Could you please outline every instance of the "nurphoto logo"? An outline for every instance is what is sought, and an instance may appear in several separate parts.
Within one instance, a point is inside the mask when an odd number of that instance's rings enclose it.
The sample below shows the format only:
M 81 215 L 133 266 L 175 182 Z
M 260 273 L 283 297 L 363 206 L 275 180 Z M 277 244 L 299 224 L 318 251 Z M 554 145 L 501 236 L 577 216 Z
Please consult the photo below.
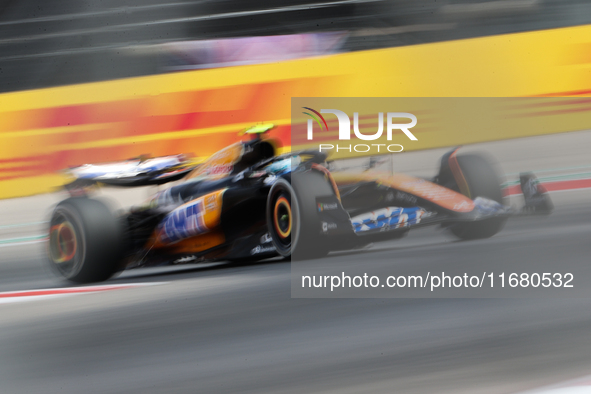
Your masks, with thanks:
M 336 116 L 338 121 L 338 137 L 340 141 L 351 140 L 351 123 L 350 118 L 345 112 L 334 109 L 321 109 L 319 112 L 309 107 L 302 107 L 309 112 L 302 112 L 312 118 L 307 120 L 307 140 L 314 140 L 314 121 L 320 128 L 321 132 L 326 132 L 330 131 L 327 122 L 321 114 L 332 114 Z M 391 141 L 395 130 L 400 130 L 412 141 L 418 140 L 410 130 L 417 124 L 417 120 L 416 116 L 410 113 L 398 112 L 388 112 L 386 115 L 386 136 L 388 141 Z M 352 144 L 346 145 L 336 144 L 319 144 L 319 152 L 325 151 L 336 150 L 336 152 L 343 151 L 363 153 L 369 152 L 374 146 L 379 154 L 388 152 L 395 153 L 403 151 L 403 146 L 399 144 L 375 144 Z M 364 141 L 374 141 L 382 137 L 384 130 L 384 112 L 378 113 L 378 130 L 373 134 L 362 134 L 359 128 L 359 116 L 358 112 L 354 112 L 353 117 L 353 127 L 354 137 Z M 410 120 L 410 122 L 403 123 L 399 123 L 400 119 Z M 397 122 L 393 122 L 396 118 Z

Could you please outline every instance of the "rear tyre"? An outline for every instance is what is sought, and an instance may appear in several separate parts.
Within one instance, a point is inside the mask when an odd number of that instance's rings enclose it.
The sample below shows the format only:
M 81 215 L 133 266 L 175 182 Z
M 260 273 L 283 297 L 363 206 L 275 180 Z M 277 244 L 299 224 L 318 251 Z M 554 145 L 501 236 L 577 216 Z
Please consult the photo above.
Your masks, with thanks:
M 503 197 L 500 178 L 494 168 L 484 157 L 477 155 L 458 155 L 457 160 L 460 168 L 468 187 L 468 191 L 463 193 L 469 198 L 484 197 L 503 204 Z M 488 238 L 494 235 L 502 229 L 506 221 L 506 218 L 492 218 L 480 221 L 461 223 L 456 223 L 450 226 L 450 230 L 454 235 L 463 240 L 470 240 Z
M 267 223 L 273 244 L 281 256 L 292 259 L 300 260 L 318 258 L 328 255 L 329 250 L 321 233 L 321 225 L 316 210 L 316 196 L 321 195 L 326 195 L 326 184 L 323 174 L 317 174 L 313 172 L 307 172 L 291 178 L 292 184 L 285 178 L 279 179 L 271 188 L 267 202 Z
M 59 203 L 51 216 L 48 252 L 48 260 L 51 267 L 67 280 L 78 283 L 98 282 L 108 279 L 118 271 L 124 253 L 124 232 L 120 221 L 114 215 L 107 206 L 100 201 L 86 198 L 70 198 Z

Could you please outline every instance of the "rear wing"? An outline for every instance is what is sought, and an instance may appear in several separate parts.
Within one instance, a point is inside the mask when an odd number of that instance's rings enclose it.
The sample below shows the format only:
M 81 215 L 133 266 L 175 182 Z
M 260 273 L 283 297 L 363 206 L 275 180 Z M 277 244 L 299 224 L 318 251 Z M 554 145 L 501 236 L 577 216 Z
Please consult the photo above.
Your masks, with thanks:
M 186 155 L 175 155 L 169 156 L 150 158 L 145 158 L 141 157 L 124 161 L 99 164 L 87 164 L 65 170 L 66 174 L 74 178 L 74 180 L 64 186 L 68 190 L 74 190 L 100 184 L 124 187 L 136 187 L 152 185 L 159 185 L 181 179 L 197 167 Z

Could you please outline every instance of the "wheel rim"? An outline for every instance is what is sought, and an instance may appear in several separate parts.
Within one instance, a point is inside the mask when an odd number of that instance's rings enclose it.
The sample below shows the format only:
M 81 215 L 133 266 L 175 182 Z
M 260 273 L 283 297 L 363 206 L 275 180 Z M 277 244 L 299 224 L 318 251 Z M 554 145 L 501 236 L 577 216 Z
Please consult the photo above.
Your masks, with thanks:
M 50 238 L 52 245 L 52 258 L 57 263 L 61 263 L 69 261 L 73 259 L 77 250 L 77 241 L 75 232 L 72 226 L 69 222 L 63 222 L 59 224 L 51 227 L 50 234 Z
M 64 276 L 69 277 L 76 274 L 79 269 L 78 257 L 81 246 L 74 224 L 64 215 L 61 213 L 55 216 L 51 222 L 49 238 L 49 253 L 51 260 L 58 269 Z
M 280 241 L 283 245 L 288 246 L 291 244 L 291 234 L 293 222 L 291 206 L 290 202 L 286 196 L 282 194 L 275 200 L 273 216 L 274 220 L 273 222 L 275 230 Z

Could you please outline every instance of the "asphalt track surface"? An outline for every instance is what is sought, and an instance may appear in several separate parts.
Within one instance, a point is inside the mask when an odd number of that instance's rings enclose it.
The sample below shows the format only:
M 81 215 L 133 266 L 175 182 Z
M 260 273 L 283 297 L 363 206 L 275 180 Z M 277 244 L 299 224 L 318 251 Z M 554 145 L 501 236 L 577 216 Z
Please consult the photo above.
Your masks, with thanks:
M 591 298 L 443 299 L 347 299 L 291 298 L 291 264 L 282 260 L 243 265 L 189 266 L 128 271 L 107 283 L 160 283 L 151 286 L 0 305 L 0 393 L 394 393 L 514 393 L 590 374 L 591 362 Z M 587 190 L 553 193 L 556 211 L 547 218 L 522 217 L 511 220 L 502 232 L 488 240 L 461 243 L 434 227 L 417 230 L 401 241 L 376 244 L 372 249 L 333 255 L 327 259 L 347 265 L 371 264 L 375 272 L 385 273 L 413 263 L 420 269 L 433 269 L 436 264 L 469 264 L 476 271 L 489 271 L 496 258 L 501 267 L 509 267 L 512 261 L 528 260 L 542 267 L 555 267 L 566 261 L 581 267 L 581 276 L 575 284 L 586 286 L 591 234 L 591 191 Z M 0 248 L 0 291 L 35 289 L 65 286 L 43 267 L 43 243 Z M 573 148 L 573 160 L 582 162 Z
M 490 393 L 514 392 L 586 374 L 591 366 L 591 320 L 589 299 L 296 299 L 290 297 L 290 264 L 283 261 L 239 266 L 219 266 L 130 271 L 108 283 L 167 282 L 155 286 L 11 304 L 0 305 L 0 393 L 157 393 L 205 393 L 400 392 L 409 393 L 440 392 Z M 501 233 L 487 241 L 457 243 L 445 233 L 431 229 L 421 230 L 399 242 L 376 245 L 378 250 L 337 257 L 360 264 L 368 260 L 385 271 L 397 266 L 396 251 L 412 251 L 418 259 L 440 255 L 446 260 L 472 260 L 475 268 L 487 270 L 491 266 L 479 266 L 478 245 L 511 246 L 514 259 L 527 259 L 536 250 L 551 260 L 562 254 L 550 252 L 569 250 L 563 258 L 587 261 L 591 234 L 591 208 L 579 202 L 585 191 L 561 194 L 564 205 L 541 225 L 532 218 L 513 219 Z M 1 257 L 1 289 L 43 288 L 62 284 L 42 269 L 42 244 L 3 249 Z M 544 235 L 549 227 L 557 234 L 551 242 Z M 522 247 L 514 248 L 514 241 L 523 241 Z M 536 243 L 537 235 L 546 241 Z

